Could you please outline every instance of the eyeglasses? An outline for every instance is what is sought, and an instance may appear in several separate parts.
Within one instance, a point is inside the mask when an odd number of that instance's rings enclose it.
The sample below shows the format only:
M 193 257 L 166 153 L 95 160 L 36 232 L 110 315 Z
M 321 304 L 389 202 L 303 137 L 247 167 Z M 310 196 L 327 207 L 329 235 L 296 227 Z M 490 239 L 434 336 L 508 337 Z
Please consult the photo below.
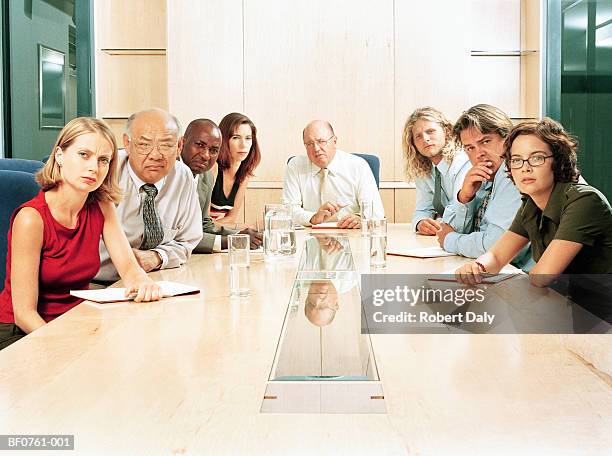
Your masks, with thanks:
M 529 165 L 533 167 L 537 167 L 543 165 L 546 159 L 554 156 L 552 155 L 547 156 L 541 155 L 532 155 L 528 159 L 524 159 L 516 157 L 510 159 L 509 163 L 511 169 L 521 169 L 526 161 Z
M 142 155 L 148 155 L 153 151 L 156 147 L 161 155 L 169 155 L 176 150 L 177 143 L 163 143 L 159 144 L 155 143 L 139 142 L 134 142 L 135 147 L 137 152 Z
M 326 140 L 319 139 L 305 143 L 304 144 L 306 148 L 310 148 L 314 147 L 315 143 L 320 147 L 322 148 L 328 145 L 330 141 L 334 138 L 335 138 L 335 135 L 332 135 L 331 137 Z

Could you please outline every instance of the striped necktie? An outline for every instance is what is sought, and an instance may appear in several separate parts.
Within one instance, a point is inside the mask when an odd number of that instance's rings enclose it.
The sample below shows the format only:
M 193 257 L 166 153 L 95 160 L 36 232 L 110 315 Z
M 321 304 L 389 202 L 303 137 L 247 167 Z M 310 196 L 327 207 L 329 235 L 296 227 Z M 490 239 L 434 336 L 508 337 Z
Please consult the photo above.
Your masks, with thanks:
M 433 167 L 435 179 L 434 194 L 432 203 L 435 211 L 437 215 L 442 216 L 444 212 L 444 206 L 442 203 L 442 189 L 441 174 L 439 170 L 435 166 Z
M 140 247 L 141 250 L 149 250 L 158 246 L 161 242 L 163 238 L 163 229 L 155 208 L 155 198 L 158 192 L 156 187 L 151 184 L 145 184 L 140 188 L 146 193 L 142 210 L 144 230 L 143 240 Z
M 473 231 L 480 231 L 480 226 L 487 208 L 491 196 L 493 185 L 491 182 L 488 189 L 487 189 L 475 216 L 474 219 Z

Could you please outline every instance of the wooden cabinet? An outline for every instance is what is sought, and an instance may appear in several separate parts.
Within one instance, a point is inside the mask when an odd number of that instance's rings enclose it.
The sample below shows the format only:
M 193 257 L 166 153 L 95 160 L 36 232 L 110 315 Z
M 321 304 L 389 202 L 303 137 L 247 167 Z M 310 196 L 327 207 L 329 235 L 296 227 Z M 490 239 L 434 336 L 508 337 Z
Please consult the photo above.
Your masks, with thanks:
M 166 0 L 131 0 L 127 2 L 118 0 L 96 0 L 95 5 L 96 69 L 96 116 L 106 120 L 114 131 L 119 145 L 123 145 L 121 138 L 126 120 L 133 112 L 152 107 L 168 108 L 168 85 L 166 52 L 167 44 L 167 27 Z

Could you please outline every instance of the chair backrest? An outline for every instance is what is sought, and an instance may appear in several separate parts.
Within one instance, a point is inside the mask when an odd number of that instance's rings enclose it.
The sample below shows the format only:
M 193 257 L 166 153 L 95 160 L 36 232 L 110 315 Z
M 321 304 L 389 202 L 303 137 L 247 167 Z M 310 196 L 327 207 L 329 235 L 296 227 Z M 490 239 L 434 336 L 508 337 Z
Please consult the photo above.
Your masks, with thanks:
M 35 197 L 38 193 L 40 189 L 39 185 L 35 182 L 33 174 L 28 172 L 0 169 L 0 290 L 4 287 L 5 276 L 6 272 L 7 238 L 11 218 L 12 214 L 17 207 Z
M 380 171 L 380 161 L 377 156 L 370 154 L 366 154 L 354 153 L 352 154 L 362 158 L 366 161 L 370 168 L 375 179 L 376 184 L 378 189 L 380 187 L 380 177 L 379 179 Z M 290 156 L 287 160 L 287 164 L 292 160 L 295 156 Z
M 44 166 L 43 162 L 37 160 L 33 160 L 8 158 L 3 158 L 5 159 L 0 159 L 0 170 L 9 170 L 27 172 L 33 174 L 35 173 Z
M 372 154 L 368 154 L 354 153 L 354 155 L 358 156 L 364 159 L 368 164 L 374 176 L 376 182 L 377 188 L 380 188 L 380 161 L 378 157 Z

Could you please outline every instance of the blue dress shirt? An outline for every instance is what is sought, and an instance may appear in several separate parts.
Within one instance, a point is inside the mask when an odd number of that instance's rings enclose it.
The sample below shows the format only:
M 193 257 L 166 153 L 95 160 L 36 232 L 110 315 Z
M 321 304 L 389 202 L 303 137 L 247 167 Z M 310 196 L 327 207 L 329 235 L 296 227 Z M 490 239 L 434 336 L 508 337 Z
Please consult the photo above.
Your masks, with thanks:
M 488 251 L 492 246 L 509 228 L 521 204 L 521 195 L 507 175 L 507 169 L 504 162 L 497 171 L 493 181 L 485 183 L 477 192 L 474 198 L 466 204 L 460 203 L 455 195 L 451 204 L 452 211 L 448 220 L 444 220 L 456 231 L 447 234 L 444 241 L 444 249 L 449 252 L 456 253 L 467 257 L 476 258 Z M 489 187 L 493 187 L 489 201 L 481 222 L 479 231 L 473 232 L 473 219 Z M 529 244 L 514 258 L 513 262 L 516 266 L 527 270 L 534 264 L 531 258 L 531 252 Z
M 445 160 L 441 160 L 436 166 L 441 175 L 442 192 L 441 193 L 442 204 L 445 208 L 443 219 L 452 218 L 447 212 L 450 208 L 452 202 L 455 196 L 461 188 L 466 174 L 472 168 L 467 155 L 462 149 L 458 150 L 453 159 L 450 163 Z M 412 225 L 415 231 L 417 225 L 422 219 L 429 218 L 434 218 L 436 214 L 433 205 L 433 201 L 435 190 L 435 185 L 434 168 L 427 176 L 415 180 L 416 192 L 416 205 L 412 220 Z

